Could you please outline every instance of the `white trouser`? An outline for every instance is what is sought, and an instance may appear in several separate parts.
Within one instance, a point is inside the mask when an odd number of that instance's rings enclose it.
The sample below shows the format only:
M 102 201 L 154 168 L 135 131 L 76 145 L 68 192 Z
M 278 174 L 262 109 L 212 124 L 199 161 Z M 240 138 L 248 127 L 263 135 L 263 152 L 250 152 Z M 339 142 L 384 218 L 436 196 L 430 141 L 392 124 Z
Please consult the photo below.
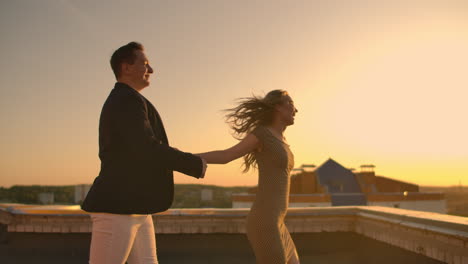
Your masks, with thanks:
M 151 215 L 125 215 L 101 213 L 91 214 L 92 222 L 92 234 L 89 264 L 123 264 L 127 261 L 128 264 L 158 264 L 156 252 L 156 243 L 155 234 L 152 217 Z

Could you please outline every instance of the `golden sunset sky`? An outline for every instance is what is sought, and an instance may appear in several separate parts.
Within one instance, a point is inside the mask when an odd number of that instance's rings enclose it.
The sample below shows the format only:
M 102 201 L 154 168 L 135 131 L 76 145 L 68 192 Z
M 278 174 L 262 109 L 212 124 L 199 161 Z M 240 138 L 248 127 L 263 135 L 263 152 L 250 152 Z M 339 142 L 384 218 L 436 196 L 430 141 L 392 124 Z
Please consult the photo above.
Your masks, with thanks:
M 226 148 L 236 143 L 224 121 L 222 110 L 233 106 L 235 98 L 264 94 L 273 89 L 287 89 L 299 110 L 295 125 L 287 129 L 286 136 L 294 153 L 297 167 L 304 163 L 319 165 L 330 157 L 348 168 L 358 168 L 362 164 L 374 164 L 379 175 L 422 185 L 455 185 L 468 183 L 468 1 L 311 1 L 239 0 L 163 1 L 19 0 L 0 2 L 1 59 L 0 64 L 0 121 L 2 125 L 0 141 L 0 186 L 40 184 L 45 185 L 90 184 L 99 173 L 98 144 L 98 125 L 101 108 L 115 81 L 109 65 L 109 57 L 115 49 L 131 41 L 142 42 L 155 72 L 151 85 L 142 92 L 156 107 L 162 116 L 172 146 L 193 153 Z M 198 180 L 177 173 L 175 182 L 249 186 L 257 184 L 256 172 L 242 174 L 240 159 L 227 165 L 210 165 L 205 180 Z

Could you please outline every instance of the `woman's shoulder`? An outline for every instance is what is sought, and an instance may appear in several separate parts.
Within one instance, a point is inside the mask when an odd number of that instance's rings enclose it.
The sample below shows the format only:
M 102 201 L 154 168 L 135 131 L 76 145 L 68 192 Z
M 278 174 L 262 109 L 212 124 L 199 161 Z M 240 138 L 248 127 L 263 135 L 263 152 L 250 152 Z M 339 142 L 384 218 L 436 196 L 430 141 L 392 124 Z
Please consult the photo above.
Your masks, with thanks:
M 262 139 L 268 137 L 270 134 L 267 127 L 266 129 L 266 127 L 262 125 L 259 125 L 253 129 L 251 133 L 255 135 L 257 138 Z

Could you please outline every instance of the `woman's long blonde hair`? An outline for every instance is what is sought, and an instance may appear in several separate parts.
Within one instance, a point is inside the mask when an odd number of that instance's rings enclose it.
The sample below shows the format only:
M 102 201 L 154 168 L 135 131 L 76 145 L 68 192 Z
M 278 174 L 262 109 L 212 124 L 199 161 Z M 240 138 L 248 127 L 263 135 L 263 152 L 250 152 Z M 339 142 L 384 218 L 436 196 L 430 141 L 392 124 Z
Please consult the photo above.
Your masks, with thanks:
M 281 104 L 285 102 L 285 97 L 289 94 L 283 90 L 272 90 L 263 97 L 255 96 L 238 99 L 238 106 L 230 109 L 226 109 L 226 121 L 230 126 L 233 131 L 233 135 L 236 139 L 240 140 L 253 131 L 256 127 L 269 125 L 273 120 L 276 105 Z M 257 168 L 257 162 L 254 153 L 252 152 L 244 155 L 244 168 L 243 172 L 247 172 L 252 167 Z

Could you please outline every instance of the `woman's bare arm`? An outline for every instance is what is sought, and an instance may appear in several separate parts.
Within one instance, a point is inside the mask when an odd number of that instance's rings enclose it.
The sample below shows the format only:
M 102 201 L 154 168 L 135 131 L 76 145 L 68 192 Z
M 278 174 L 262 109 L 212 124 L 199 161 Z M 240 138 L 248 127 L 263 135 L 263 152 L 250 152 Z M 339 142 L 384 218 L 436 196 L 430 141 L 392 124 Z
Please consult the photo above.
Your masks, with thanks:
M 260 143 L 256 136 L 252 134 L 249 134 L 237 144 L 232 147 L 228 149 L 208 152 L 196 154 L 205 160 L 209 164 L 224 164 L 228 163 L 233 160 L 237 159 L 253 151 L 258 148 Z

